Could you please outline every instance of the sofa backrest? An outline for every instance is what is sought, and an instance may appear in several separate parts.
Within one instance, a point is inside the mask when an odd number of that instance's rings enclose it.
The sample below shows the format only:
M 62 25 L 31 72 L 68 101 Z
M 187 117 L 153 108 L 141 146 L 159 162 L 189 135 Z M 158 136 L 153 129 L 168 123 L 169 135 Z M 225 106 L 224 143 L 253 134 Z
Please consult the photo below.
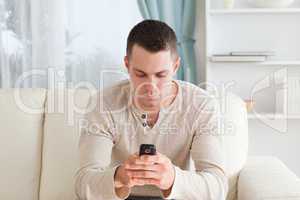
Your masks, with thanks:
M 0 172 L 0 199 L 7 200 L 38 200 L 40 175 L 41 171 L 41 156 L 43 129 L 43 119 L 44 105 L 46 97 L 46 90 L 42 89 L 1 89 L 0 92 Z
M 227 166 L 227 174 L 229 181 L 229 189 L 228 193 L 227 200 L 235 200 L 237 197 L 237 182 L 239 173 L 243 167 L 246 162 L 248 153 L 248 124 L 247 113 L 245 103 L 242 99 L 232 93 L 228 93 L 221 97 L 222 105 L 221 111 L 223 120 L 222 121 L 222 138 L 223 142 L 222 143 L 225 155 L 225 158 Z
M 66 118 L 72 119 L 65 113 L 47 113 L 46 110 L 45 118 L 43 158 L 43 168 L 42 173 L 40 199 L 43 200 L 54 200 L 74 199 L 74 177 L 77 167 L 77 147 L 79 136 L 78 120 L 82 115 L 74 115 L 74 125 L 67 124 Z M 246 108 L 244 102 L 238 97 L 232 93 L 228 93 L 221 98 L 223 108 L 221 112 L 223 117 L 222 134 L 221 138 L 227 166 L 227 173 L 229 180 L 229 187 L 228 200 L 235 200 L 237 192 L 237 181 L 239 173 L 246 161 L 248 150 L 248 124 Z M 90 94 L 83 90 L 76 93 L 74 98 L 79 103 L 81 107 L 88 106 Z M 48 98 L 53 96 L 53 94 L 48 94 Z M 72 105 L 65 105 L 72 108 Z M 46 107 L 48 104 L 49 100 L 47 100 Z

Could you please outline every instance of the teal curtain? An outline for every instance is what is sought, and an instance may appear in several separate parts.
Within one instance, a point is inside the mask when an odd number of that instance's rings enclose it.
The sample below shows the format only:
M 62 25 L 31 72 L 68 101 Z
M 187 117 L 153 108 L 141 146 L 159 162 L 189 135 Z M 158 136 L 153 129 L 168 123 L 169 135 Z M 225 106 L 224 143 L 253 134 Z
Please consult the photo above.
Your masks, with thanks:
M 152 19 L 159 20 L 165 22 L 173 28 L 176 33 L 178 40 L 178 48 L 181 59 L 181 66 L 177 74 L 177 78 L 183 80 L 190 81 L 188 82 L 196 83 L 196 66 L 194 46 L 195 40 L 193 37 L 194 33 L 195 26 L 196 4 L 196 0 L 137 0 L 140 11 L 144 19 Z

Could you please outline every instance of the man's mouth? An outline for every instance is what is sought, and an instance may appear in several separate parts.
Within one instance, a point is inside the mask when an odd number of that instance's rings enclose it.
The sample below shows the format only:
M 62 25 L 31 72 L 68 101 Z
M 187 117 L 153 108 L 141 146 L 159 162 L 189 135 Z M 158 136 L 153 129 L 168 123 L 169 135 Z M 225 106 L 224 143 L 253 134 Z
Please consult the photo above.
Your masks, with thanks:
M 159 100 L 159 97 L 155 96 L 152 96 L 148 97 L 150 96 L 145 96 L 144 99 L 151 101 L 155 101 Z

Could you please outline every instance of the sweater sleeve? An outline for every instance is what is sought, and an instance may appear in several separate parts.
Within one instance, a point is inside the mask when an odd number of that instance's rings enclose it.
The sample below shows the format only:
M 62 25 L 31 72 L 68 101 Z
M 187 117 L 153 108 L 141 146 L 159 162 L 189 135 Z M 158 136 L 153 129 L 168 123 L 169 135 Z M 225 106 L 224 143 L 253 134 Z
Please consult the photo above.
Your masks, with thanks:
M 84 120 L 86 125 L 81 130 L 81 134 L 79 142 L 79 168 L 75 176 L 75 191 L 79 200 L 90 200 L 94 199 L 105 200 L 118 200 L 122 199 L 118 197 L 115 192 L 114 179 L 115 172 L 118 166 L 110 167 L 112 150 L 114 143 L 114 137 L 111 118 L 108 111 L 94 110 L 87 114 Z M 129 196 L 130 190 L 125 198 Z
M 195 126 L 192 145 L 190 150 L 191 156 L 195 164 L 195 171 L 187 171 L 175 166 L 175 179 L 170 194 L 164 198 L 169 199 L 173 199 L 196 200 L 194 199 L 209 200 L 216 199 L 221 200 L 225 199 L 228 191 L 228 181 L 225 173 L 225 169 L 221 147 L 220 138 L 221 137 L 219 128 L 220 122 L 218 105 L 217 101 L 211 100 L 206 103 L 199 113 L 195 122 Z

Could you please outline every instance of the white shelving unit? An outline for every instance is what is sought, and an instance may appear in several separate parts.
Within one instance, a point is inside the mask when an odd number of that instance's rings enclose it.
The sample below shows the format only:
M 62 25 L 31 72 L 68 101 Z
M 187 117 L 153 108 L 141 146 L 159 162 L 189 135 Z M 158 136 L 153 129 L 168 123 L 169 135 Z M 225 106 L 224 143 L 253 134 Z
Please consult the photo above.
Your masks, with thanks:
M 201 82 L 209 82 L 210 84 L 223 85 L 227 83 L 234 82 L 233 87 L 228 87 L 230 91 L 240 96 L 244 99 L 249 99 L 253 94 L 253 88 L 267 80 L 274 80 L 278 73 L 286 68 L 287 79 L 291 74 L 299 77 L 299 83 L 300 81 L 300 0 L 296 0 L 292 7 L 279 9 L 271 8 L 255 8 L 250 6 L 247 0 L 235 0 L 235 7 L 231 9 L 226 9 L 222 8 L 222 0 L 205 0 L 200 3 L 205 10 L 201 15 L 201 20 L 200 25 L 202 33 L 200 37 L 201 48 L 200 59 L 201 68 L 200 71 L 201 76 L 200 78 Z M 255 110 L 260 115 L 251 114 L 247 115 L 249 119 L 266 118 L 272 118 L 277 120 L 288 119 L 300 119 L 300 113 L 290 113 L 288 106 L 289 97 L 288 95 L 297 91 L 291 91 L 288 87 L 283 89 L 275 96 L 269 91 L 257 93 Z M 211 62 L 210 57 L 216 54 L 226 54 L 233 51 L 274 51 L 276 55 L 263 62 Z

